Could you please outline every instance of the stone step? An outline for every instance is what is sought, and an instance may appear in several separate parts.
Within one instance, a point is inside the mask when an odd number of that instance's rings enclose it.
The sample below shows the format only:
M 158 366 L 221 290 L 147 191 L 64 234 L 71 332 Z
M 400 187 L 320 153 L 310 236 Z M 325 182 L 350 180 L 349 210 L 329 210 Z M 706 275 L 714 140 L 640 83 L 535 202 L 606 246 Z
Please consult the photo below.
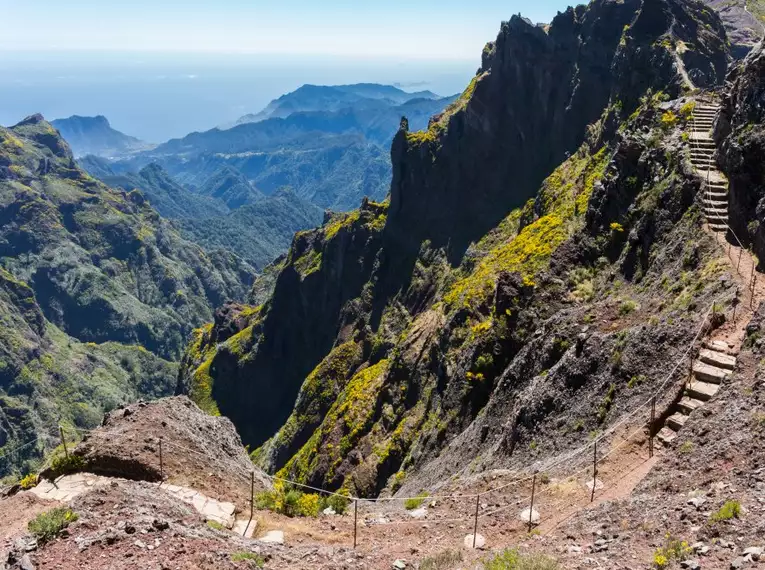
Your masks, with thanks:
M 701 400 L 706 402 L 714 396 L 720 388 L 719 384 L 710 383 L 697 380 L 694 380 L 686 390 L 686 395 L 691 398 Z
M 688 416 L 681 413 L 675 413 L 667 419 L 667 426 L 675 431 L 679 431 L 683 427 L 687 420 Z
M 724 341 L 718 340 L 708 340 L 703 342 L 703 346 L 708 349 L 727 354 L 735 356 L 737 355 L 737 351 L 734 350 L 729 344 Z
M 711 222 L 709 223 L 709 227 L 712 231 L 719 232 L 727 232 L 727 226 L 720 224 L 715 224 Z
M 689 414 L 700 407 L 703 406 L 704 402 L 700 400 L 686 396 L 684 396 L 678 404 L 678 408 L 682 413 Z
M 696 361 L 693 366 L 693 370 L 694 376 L 699 380 L 719 384 L 730 375 L 730 371 L 711 365 Z
M 722 369 L 734 370 L 736 363 L 736 357 L 723 352 L 719 352 L 705 348 L 701 348 L 699 355 L 699 360 L 702 362 L 716 367 Z
M 659 431 L 657 435 L 657 439 L 665 445 L 669 445 L 677 436 L 676 432 L 667 426 L 665 426 Z
M 727 211 L 728 207 L 728 201 L 724 199 L 707 198 L 705 197 L 704 201 L 705 207 L 713 209 L 723 209 Z
M 705 215 L 709 222 L 713 221 L 722 223 L 723 224 L 727 223 L 727 218 L 728 218 L 727 214 L 716 214 L 706 213 Z

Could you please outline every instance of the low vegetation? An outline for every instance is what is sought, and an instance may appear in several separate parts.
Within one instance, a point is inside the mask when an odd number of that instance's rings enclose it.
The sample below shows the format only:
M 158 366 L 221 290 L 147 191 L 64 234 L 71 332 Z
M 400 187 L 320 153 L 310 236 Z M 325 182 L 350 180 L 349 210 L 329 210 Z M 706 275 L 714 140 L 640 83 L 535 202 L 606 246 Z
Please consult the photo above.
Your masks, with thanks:
M 664 546 L 657 548 L 654 553 L 653 558 L 653 567 L 660 569 L 667 568 L 674 561 L 679 562 L 684 560 L 693 552 L 686 541 L 679 540 L 674 538 L 668 533 L 665 537 L 665 542 Z
M 484 562 L 484 570 L 557 570 L 559 567 L 558 561 L 553 558 L 540 554 L 521 554 L 517 549 L 508 549 L 498 554 L 492 558 Z
M 350 501 L 339 495 L 331 495 L 326 497 L 311 493 L 304 493 L 298 489 L 288 488 L 280 480 L 274 484 L 274 490 L 258 493 L 255 497 L 256 508 L 267 510 L 291 517 L 314 517 L 327 508 L 331 508 L 336 514 L 343 514 L 346 510 Z
M 265 559 L 261 556 L 255 553 L 244 551 L 239 551 L 241 552 L 236 552 L 231 555 L 231 560 L 234 562 L 246 562 L 252 568 L 263 568 L 265 564 Z
M 45 543 L 55 538 L 66 528 L 72 523 L 78 520 L 78 515 L 71 510 L 65 507 L 59 507 L 39 514 L 32 520 L 28 524 L 28 529 L 30 533 L 36 537 L 39 543 Z
M 458 567 L 463 560 L 463 556 L 460 551 L 452 550 L 446 550 L 424 560 L 420 563 L 419 570 L 452 570 Z
M 416 497 L 407 499 L 404 503 L 405 509 L 409 510 L 413 510 L 419 508 L 425 501 L 429 496 L 425 493 L 420 493 Z
M 740 502 L 736 500 L 729 500 L 717 511 L 710 516 L 710 522 L 717 523 L 741 517 L 742 511 Z

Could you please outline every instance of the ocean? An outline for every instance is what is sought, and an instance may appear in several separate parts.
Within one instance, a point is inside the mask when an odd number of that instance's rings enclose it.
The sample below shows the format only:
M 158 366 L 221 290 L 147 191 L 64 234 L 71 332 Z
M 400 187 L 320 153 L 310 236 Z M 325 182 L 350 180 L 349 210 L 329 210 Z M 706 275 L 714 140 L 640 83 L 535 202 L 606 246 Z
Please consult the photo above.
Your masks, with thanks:
M 244 114 L 258 112 L 271 100 L 306 83 L 326 85 L 365 82 L 392 84 L 408 91 L 429 90 L 445 95 L 461 92 L 474 74 L 479 62 L 467 61 L 448 62 L 408 60 L 404 61 L 247 55 L 210 55 L 130 53 L 54 53 L 0 52 L 0 125 L 9 126 L 34 113 L 41 113 L 50 120 L 77 114 L 86 116 L 105 115 L 115 129 L 150 142 L 158 143 L 196 131 L 203 131 L 235 120 Z

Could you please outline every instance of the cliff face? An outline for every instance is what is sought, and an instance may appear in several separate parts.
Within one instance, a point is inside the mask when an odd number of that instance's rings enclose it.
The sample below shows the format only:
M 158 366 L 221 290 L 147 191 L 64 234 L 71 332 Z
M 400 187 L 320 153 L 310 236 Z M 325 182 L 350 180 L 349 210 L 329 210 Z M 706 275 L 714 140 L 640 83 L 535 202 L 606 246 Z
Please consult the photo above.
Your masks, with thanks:
M 765 227 L 762 223 L 765 219 L 765 166 L 762 159 L 765 152 L 765 128 L 762 123 L 765 118 L 765 53 L 761 44 L 732 70 L 727 93 L 723 97 L 721 112 L 716 125 L 715 135 L 719 148 L 718 162 L 729 179 L 729 224 L 745 246 L 751 246 L 760 260 L 765 254 Z
M 510 211 L 534 195 L 543 179 L 584 141 L 587 126 L 599 118 L 610 101 L 621 104 L 626 113 L 632 113 L 646 89 L 663 90 L 674 98 L 682 91 L 686 74 L 699 87 L 721 84 L 726 69 L 725 33 L 718 19 L 699 5 L 660 0 L 632 1 L 621 2 L 599 1 L 560 13 L 546 30 L 516 16 L 502 26 L 498 38 L 484 49 L 482 67 L 459 101 L 433 122 L 427 132 L 399 132 L 392 146 L 393 175 L 389 235 L 416 251 L 425 239 L 438 246 L 448 246 L 451 259 L 458 260 L 470 242 L 480 238 Z
M 486 47 L 482 68 L 460 100 L 422 132 L 409 132 L 405 120 L 392 145 L 394 176 L 389 205 L 368 203 L 347 217 L 328 220 L 320 230 L 297 235 L 275 281 L 273 296 L 260 307 L 227 307 L 212 324 L 200 330 L 182 365 L 180 390 L 233 419 L 261 466 L 301 481 L 365 494 L 410 489 L 487 460 L 499 467 L 537 455 L 537 434 L 558 451 L 581 440 L 581 434 L 607 426 L 621 407 L 634 404 L 662 376 L 678 344 L 686 341 L 697 317 L 687 307 L 705 304 L 729 284 L 712 261 L 711 242 L 698 237 L 701 219 L 694 199 L 698 188 L 680 151 L 688 106 L 678 97 L 691 77 L 703 85 L 721 82 L 726 59 L 724 32 L 718 19 L 700 4 L 649 0 L 641 3 L 596 2 L 559 15 L 546 31 L 516 17 L 504 25 L 496 42 Z M 255 285 L 258 298 L 274 282 Z

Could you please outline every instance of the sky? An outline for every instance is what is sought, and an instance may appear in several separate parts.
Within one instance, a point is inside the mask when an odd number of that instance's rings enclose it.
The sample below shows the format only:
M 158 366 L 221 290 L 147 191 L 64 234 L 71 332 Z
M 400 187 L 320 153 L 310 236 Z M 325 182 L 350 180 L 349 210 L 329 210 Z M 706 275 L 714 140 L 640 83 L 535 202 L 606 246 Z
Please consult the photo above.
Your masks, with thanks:
M 0 0 L 1 27 L 0 52 L 4 52 L 35 51 L 114 51 L 273 54 L 297 55 L 454 60 L 475 59 L 486 42 L 495 38 L 501 22 L 517 12 L 536 22 L 546 22 L 569 4 L 564 0 L 482 0 L 478 3 L 462 0 L 286 0 L 266 2 L 255 0 Z

